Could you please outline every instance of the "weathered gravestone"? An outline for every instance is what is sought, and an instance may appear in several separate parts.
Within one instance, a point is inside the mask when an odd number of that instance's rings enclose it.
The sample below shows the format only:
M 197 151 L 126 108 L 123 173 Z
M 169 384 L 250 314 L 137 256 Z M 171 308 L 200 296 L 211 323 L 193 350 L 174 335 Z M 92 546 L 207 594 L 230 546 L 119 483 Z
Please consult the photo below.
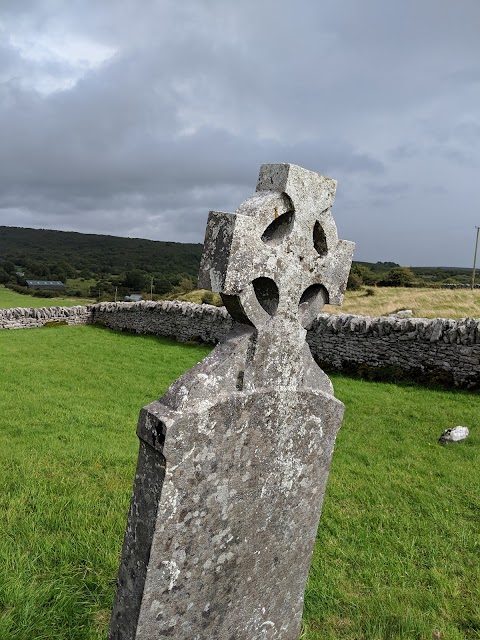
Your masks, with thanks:
M 199 286 L 221 292 L 225 305 L 237 323 L 225 340 L 204 360 L 176 381 L 161 399 L 142 409 L 139 421 L 140 450 L 109 635 L 110 640 L 152 640 L 167 637 L 192 640 L 298 639 L 300 629 L 304 592 L 336 435 L 342 420 L 344 405 L 334 398 L 332 384 L 313 359 L 305 340 L 306 330 L 325 302 L 341 304 L 351 261 L 354 243 L 338 240 L 335 224 L 329 210 L 334 198 L 336 182 L 290 164 L 262 165 L 255 194 L 241 205 L 235 214 L 210 212 L 199 279 Z

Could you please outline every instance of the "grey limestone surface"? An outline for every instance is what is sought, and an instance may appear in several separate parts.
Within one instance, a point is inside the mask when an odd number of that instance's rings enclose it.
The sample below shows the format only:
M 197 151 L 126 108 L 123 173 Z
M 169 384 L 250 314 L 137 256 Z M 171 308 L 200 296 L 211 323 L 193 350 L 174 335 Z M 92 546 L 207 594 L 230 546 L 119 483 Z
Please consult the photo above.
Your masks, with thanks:
M 325 302 L 341 303 L 350 266 L 354 244 L 339 240 L 329 208 L 333 202 L 336 182 L 292 165 L 262 165 L 255 195 L 242 204 L 235 214 L 210 213 L 200 274 L 201 286 L 220 292 L 235 324 L 210 355 L 174 383 L 160 400 L 142 409 L 137 431 L 141 443 L 133 495 L 126 531 L 109 634 L 110 640 L 152 640 L 165 637 L 188 640 L 249 640 L 262 639 L 297 640 L 300 630 L 304 592 L 335 440 L 345 408 L 333 395 L 331 383 L 315 362 L 306 341 L 307 329 Z

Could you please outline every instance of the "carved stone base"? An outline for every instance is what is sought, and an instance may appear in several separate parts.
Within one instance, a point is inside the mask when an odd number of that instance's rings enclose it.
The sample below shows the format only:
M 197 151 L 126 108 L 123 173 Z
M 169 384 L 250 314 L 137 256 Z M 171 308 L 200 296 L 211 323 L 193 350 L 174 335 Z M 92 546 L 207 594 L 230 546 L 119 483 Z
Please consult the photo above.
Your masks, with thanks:
M 169 636 L 178 640 L 250 640 L 269 638 L 297 640 L 300 629 L 304 592 L 336 435 L 343 416 L 343 404 L 330 395 L 320 392 L 264 389 L 249 393 L 238 392 L 197 414 L 175 420 L 172 411 L 157 401 L 142 413 L 138 432 L 158 450 L 142 441 L 136 483 L 124 545 L 124 555 L 109 636 L 110 640 L 152 640 Z M 149 494 L 160 498 L 154 532 L 139 525 L 139 513 L 143 513 L 145 490 L 154 487 Z M 144 556 L 150 551 L 146 572 L 139 566 L 132 567 L 124 558 Z M 160 497 L 158 492 L 159 465 L 163 465 L 166 458 L 166 470 Z

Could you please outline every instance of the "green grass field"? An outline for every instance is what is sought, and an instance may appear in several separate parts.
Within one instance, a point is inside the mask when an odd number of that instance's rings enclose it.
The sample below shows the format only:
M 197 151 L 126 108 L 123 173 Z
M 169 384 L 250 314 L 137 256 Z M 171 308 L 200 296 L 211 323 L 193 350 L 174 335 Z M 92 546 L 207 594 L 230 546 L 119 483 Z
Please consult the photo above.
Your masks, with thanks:
M 76 278 L 68 278 L 65 283 L 67 288 L 73 290 L 77 291 L 77 290 L 81 291 L 83 296 L 88 297 L 90 290 L 90 288 L 94 286 L 98 282 L 94 279 Z
M 95 302 L 94 300 L 85 298 L 41 298 L 17 293 L 0 285 L 0 309 L 18 307 L 31 308 L 36 308 L 58 306 L 70 306 L 83 305 Z
M 137 453 L 136 423 L 140 407 L 158 397 L 175 378 L 207 354 L 210 348 L 176 344 L 164 339 L 124 334 L 88 326 L 47 328 L 0 332 L 1 371 L 0 386 L 0 496 L 2 517 L 0 527 L 0 640 L 105 640 Z M 430 639 L 436 629 L 444 640 L 480 638 L 480 526 L 479 435 L 480 396 L 470 393 L 426 390 L 410 386 L 374 383 L 334 376 L 336 394 L 346 403 L 346 416 L 338 438 L 306 596 L 303 640 L 371 640 Z M 471 427 L 471 438 L 464 444 L 441 447 L 435 443 L 443 429 L 460 424 Z

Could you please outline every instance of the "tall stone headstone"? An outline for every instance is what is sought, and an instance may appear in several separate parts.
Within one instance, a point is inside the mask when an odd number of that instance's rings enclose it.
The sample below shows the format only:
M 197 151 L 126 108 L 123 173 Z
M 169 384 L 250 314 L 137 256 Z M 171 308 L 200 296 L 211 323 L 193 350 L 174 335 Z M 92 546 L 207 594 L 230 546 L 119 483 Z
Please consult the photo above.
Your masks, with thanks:
M 355 245 L 339 239 L 330 210 L 335 195 L 335 181 L 290 164 L 262 165 L 255 194 L 243 203 L 235 214 L 210 212 L 199 278 L 200 287 L 219 292 L 236 324 L 225 340 L 205 359 L 172 384 L 164 396 L 141 411 L 138 427 L 140 450 L 109 634 L 110 640 L 151 640 L 170 637 L 176 640 L 246 640 L 267 639 L 296 640 L 299 636 L 305 587 L 336 435 L 342 420 L 344 406 L 333 395 L 332 384 L 313 359 L 305 341 L 306 330 L 325 303 L 341 304 Z

